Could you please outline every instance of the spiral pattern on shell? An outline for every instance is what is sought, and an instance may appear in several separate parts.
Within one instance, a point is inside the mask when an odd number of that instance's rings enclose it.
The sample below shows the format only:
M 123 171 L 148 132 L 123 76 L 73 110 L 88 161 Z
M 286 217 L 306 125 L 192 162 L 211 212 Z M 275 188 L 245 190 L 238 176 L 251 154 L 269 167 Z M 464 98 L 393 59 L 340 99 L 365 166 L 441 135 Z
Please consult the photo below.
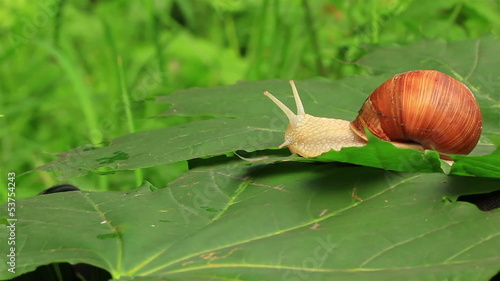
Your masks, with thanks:
M 468 154 L 474 149 L 480 137 L 482 129 L 482 119 L 480 109 L 473 94 L 467 86 L 450 76 L 438 71 L 430 70 L 418 70 L 398 74 L 389 79 L 372 92 L 360 110 L 358 116 L 351 124 L 351 128 L 361 137 L 366 139 L 364 131 L 365 126 L 373 134 L 379 138 L 388 141 L 407 143 L 418 143 L 426 149 L 430 149 L 447 154 Z

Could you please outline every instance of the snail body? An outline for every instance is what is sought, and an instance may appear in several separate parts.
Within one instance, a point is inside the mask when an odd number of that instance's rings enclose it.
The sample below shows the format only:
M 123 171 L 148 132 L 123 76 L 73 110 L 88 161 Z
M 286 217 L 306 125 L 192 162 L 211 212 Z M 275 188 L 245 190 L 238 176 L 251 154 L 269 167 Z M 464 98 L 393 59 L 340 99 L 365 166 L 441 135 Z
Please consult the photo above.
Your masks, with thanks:
M 365 128 L 378 138 L 392 143 L 400 148 L 427 149 L 435 150 L 443 154 L 468 154 L 473 150 L 479 139 L 482 129 L 482 119 L 479 107 L 471 91 L 462 83 L 452 77 L 438 71 L 430 70 L 418 70 L 398 74 L 389 79 L 372 92 L 362 106 L 356 119 L 352 122 L 340 119 L 317 117 L 306 114 L 294 83 L 290 80 L 297 109 L 297 115 L 293 112 L 269 92 L 264 92 L 287 116 L 290 121 L 285 133 L 285 142 L 280 147 L 288 146 L 292 153 L 296 153 L 304 157 L 315 157 L 331 150 L 339 150 L 344 147 L 364 146 L 367 142 Z

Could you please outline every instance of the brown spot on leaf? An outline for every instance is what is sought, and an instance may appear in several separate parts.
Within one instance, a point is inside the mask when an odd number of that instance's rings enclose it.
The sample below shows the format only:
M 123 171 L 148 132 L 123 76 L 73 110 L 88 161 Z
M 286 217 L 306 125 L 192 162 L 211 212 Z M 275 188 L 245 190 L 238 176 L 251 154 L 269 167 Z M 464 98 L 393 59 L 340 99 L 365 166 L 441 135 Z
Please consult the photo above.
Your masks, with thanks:
M 318 230 L 318 228 L 320 224 L 317 222 L 316 222 L 308 229 L 314 230 Z
M 319 215 L 319 217 L 321 217 L 327 213 L 328 211 L 328 209 L 324 209 Z
M 360 201 L 361 202 L 365 201 L 357 195 L 357 189 L 359 189 L 355 186 L 352 191 L 352 198 Z
M 211 252 L 204 254 L 203 253 L 200 257 L 207 260 L 214 261 L 220 259 L 225 258 L 229 256 L 234 252 L 242 248 L 233 248 L 224 255 L 219 255 L 222 253 L 220 252 Z

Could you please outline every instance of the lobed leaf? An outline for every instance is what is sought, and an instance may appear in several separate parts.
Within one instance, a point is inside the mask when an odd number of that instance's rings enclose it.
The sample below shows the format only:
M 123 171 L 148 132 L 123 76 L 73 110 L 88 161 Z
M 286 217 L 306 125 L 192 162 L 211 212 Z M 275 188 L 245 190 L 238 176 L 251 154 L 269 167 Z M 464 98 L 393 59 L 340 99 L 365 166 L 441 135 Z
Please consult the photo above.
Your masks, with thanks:
M 401 280 L 486 280 L 500 270 L 500 211 L 481 212 L 472 204 L 454 201 L 459 194 L 491 191 L 498 187 L 498 180 L 481 178 L 459 178 L 436 174 L 393 172 L 358 166 L 341 166 L 334 164 L 312 165 L 296 163 L 248 166 L 241 162 L 200 167 L 189 171 L 165 188 L 152 191 L 146 186 L 132 192 L 66 192 L 18 200 L 16 230 L 17 264 L 16 275 L 33 270 L 38 266 L 55 262 L 86 263 L 106 269 L 118 280 Z M 6 271 L 6 256 L 2 255 L 0 266 L 0 279 L 13 278 L 12 274 Z M 0 217 L 7 218 L 7 206 L 1 206 Z M 1 227 L 0 237 L 6 238 L 9 229 Z
M 244 150 L 249 152 L 273 148 L 281 143 L 287 122 L 284 114 L 261 93 L 265 90 L 270 91 L 286 104 L 293 105 L 293 99 L 287 82 L 278 80 L 242 82 L 235 85 L 205 89 L 191 89 L 179 91 L 167 96 L 158 98 L 159 102 L 171 104 L 165 114 L 197 116 L 209 116 L 213 119 L 198 121 L 178 126 L 134 133 L 114 139 L 108 147 L 81 147 L 62 154 L 60 159 L 38 169 L 55 171 L 63 177 L 78 176 L 102 167 L 108 167 L 111 171 L 133 169 Z M 491 37 L 449 43 L 438 41 L 424 41 L 401 47 L 376 48 L 359 62 L 375 73 L 384 73 L 380 76 L 364 77 L 350 77 L 335 81 L 323 79 L 312 79 L 297 82 L 307 113 L 318 116 L 332 117 L 353 120 L 359 108 L 370 92 L 393 74 L 414 69 L 436 69 L 451 75 L 468 85 L 474 92 L 482 110 L 484 122 L 482 139 L 472 155 L 486 155 L 495 150 L 489 138 L 500 136 L 500 83 L 493 74 L 500 63 L 500 58 L 494 55 L 500 45 L 500 40 Z M 441 172 L 435 153 L 429 152 L 422 154 L 389 148 L 385 143 L 373 141 L 372 145 L 362 148 L 349 148 L 337 153 L 332 152 L 317 159 L 321 161 L 338 161 L 400 171 Z M 455 157 L 457 167 L 450 173 L 471 176 L 498 177 L 500 168 L 496 165 L 497 153 L 467 160 L 469 156 Z M 477 160 L 489 162 L 480 169 L 463 170 Z M 402 166 L 401 162 L 412 162 L 405 157 L 419 160 L 410 168 Z

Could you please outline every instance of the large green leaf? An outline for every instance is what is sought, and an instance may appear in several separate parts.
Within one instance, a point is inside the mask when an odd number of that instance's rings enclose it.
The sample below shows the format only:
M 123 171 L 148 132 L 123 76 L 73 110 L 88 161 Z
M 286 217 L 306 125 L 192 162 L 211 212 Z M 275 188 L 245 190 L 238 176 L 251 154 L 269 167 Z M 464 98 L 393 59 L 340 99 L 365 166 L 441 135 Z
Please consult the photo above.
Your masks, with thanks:
M 57 172 L 63 177 L 83 175 L 89 171 L 105 166 L 112 170 L 134 169 L 240 150 L 253 151 L 274 148 L 282 142 L 283 134 L 287 122 L 285 116 L 261 93 L 266 89 L 289 105 L 293 104 L 288 82 L 270 79 L 270 81 L 244 82 L 231 86 L 206 89 L 190 89 L 176 92 L 168 96 L 159 98 L 160 102 L 172 104 L 166 114 L 197 116 L 211 116 L 211 119 L 155 130 L 139 132 L 114 139 L 109 146 L 97 148 L 93 147 L 81 147 L 61 155 L 61 159 L 40 168 Z M 437 69 L 449 74 L 469 85 L 474 90 L 484 116 L 484 132 L 479 144 L 473 154 L 478 155 L 493 151 L 494 147 L 488 137 L 500 135 L 500 89 L 499 78 L 494 74 L 500 64 L 500 57 L 495 55 L 500 46 L 500 41 L 490 37 L 450 43 L 435 41 L 418 42 L 408 46 L 375 49 L 360 62 L 381 76 L 363 77 L 350 77 L 336 81 L 321 79 L 306 80 L 297 82 L 307 112 L 313 115 L 353 120 L 359 108 L 369 93 L 385 80 L 396 73 L 413 69 Z M 363 160 L 375 150 L 379 152 L 388 148 L 381 143 L 377 143 L 370 147 L 352 149 L 330 154 L 335 156 L 329 161 L 342 161 L 383 168 L 388 159 L 401 159 L 401 150 L 389 149 L 382 155 Z M 492 162 L 480 173 L 463 173 L 459 174 L 496 177 L 499 173 L 495 155 L 483 160 Z M 433 160 L 431 166 L 412 166 L 411 171 L 436 171 L 436 158 L 423 154 L 417 157 Z M 390 167 L 405 167 L 408 159 L 403 159 Z M 455 158 L 466 163 L 468 157 Z M 402 171 L 409 169 L 396 169 Z
M 193 89 L 180 91 L 159 100 L 174 104 L 166 114 L 191 115 L 211 115 L 215 118 L 162 129 L 138 132 L 112 140 L 110 146 L 97 148 L 93 147 L 83 147 L 61 154 L 61 159 L 41 168 L 60 172 L 63 177 L 79 176 L 99 167 L 105 166 L 118 170 L 146 167 L 211 155 L 215 155 L 238 150 L 254 151 L 277 146 L 282 141 L 285 124 L 285 116 L 262 94 L 265 89 L 274 92 L 286 100 L 291 100 L 289 84 L 285 81 L 272 80 L 274 81 L 246 82 L 231 86 L 208 89 Z M 336 112 L 335 117 L 353 119 L 357 111 L 356 104 L 361 104 L 366 97 L 362 91 L 356 90 L 349 84 L 362 85 L 365 79 L 357 77 L 346 79 L 352 82 L 317 79 L 304 82 L 304 95 L 309 91 L 326 93 L 331 88 L 344 87 L 352 93 L 348 96 L 355 97 L 356 102 L 344 99 L 336 105 L 330 105 Z M 381 79 L 371 78 L 374 87 Z M 318 97 L 325 100 L 317 102 L 326 103 L 327 97 Z M 349 107 L 353 107 L 349 112 L 345 109 Z
M 17 266 L 15 275 L 6 271 L 6 255 L 1 255 L 0 278 L 9 278 L 53 262 L 87 263 L 106 269 L 118 280 L 456 280 L 487 280 L 500 270 L 500 210 L 482 212 L 472 204 L 454 201 L 459 194 L 486 192 L 496 189 L 499 183 L 497 179 L 457 178 L 441 174 L 399 173 L 364 167 L 329 163 L 318 165 L 295 163 L 247 166 L 238 161 L 229 164 L 202 166 L 191 170 L 165 188 L 153 191 L 146 187 L 130 192 L 68 192 L 18 200 L 16 230 Z M 0 234 L 3 242 L 9 234 L 7 227 L 1 227 Z M 7 206 L 1 206 L 0 217 L 7 217 Z

